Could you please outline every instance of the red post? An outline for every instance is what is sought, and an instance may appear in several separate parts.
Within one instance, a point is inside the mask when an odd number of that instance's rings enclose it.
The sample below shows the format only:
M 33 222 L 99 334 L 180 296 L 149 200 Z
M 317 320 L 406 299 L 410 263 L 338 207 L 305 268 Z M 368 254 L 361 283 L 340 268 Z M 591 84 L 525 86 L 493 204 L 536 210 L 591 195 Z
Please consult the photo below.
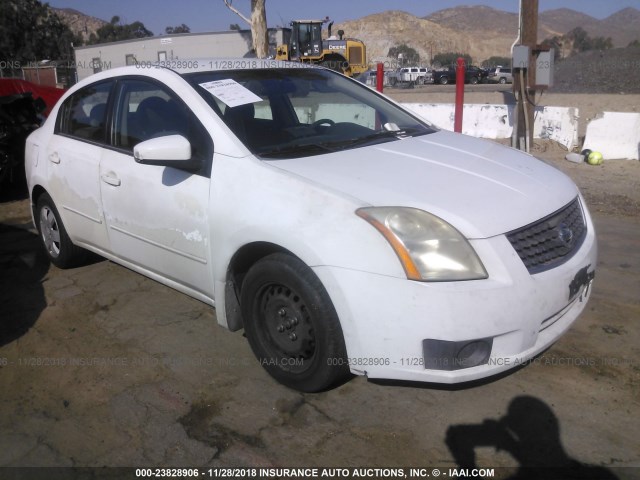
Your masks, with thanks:
M 455 108 L 454 127 L 454 131 L 458 133 L 462 133 L 463 115 L 464 92 L 465 76 L 465 65 L 463 57 L 459 57 L 457 60 L 456 77 L 456 93 Z
M 382 63 L 378 63 L 377 65 L 376 84 L 376 90 L 382 93 L 383 92 L 384 76 L 384 68 Z

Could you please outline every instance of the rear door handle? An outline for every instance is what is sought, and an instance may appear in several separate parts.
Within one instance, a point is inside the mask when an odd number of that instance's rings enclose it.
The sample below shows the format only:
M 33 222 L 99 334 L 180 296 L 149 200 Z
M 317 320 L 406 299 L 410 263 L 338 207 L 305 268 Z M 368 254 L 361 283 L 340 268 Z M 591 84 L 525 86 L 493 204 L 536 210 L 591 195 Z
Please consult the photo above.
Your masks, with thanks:
M 52 163 L 59 164 L 60 162 L 60 158 L 57 152 L 52 152 L 54 153 L 49 154 L 49 159 Z
M 119 186 L 121 185 L 121 181 L 118 177 L 112 176 L 108 174 L 103 174 L 102 176 L 101 174 L 101 179 L 106 183 L 113 186 Z

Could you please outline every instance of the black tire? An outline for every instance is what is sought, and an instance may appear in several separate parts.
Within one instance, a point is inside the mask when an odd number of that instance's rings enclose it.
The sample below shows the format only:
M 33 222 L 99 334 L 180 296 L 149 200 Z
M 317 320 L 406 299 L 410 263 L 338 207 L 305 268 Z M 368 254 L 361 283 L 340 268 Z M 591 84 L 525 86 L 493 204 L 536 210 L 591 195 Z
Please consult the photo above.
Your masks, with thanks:
M 72 243 L 61 220 L 59 213 L 54 203 L 48 194 L 44 193 L 38 198 L 35 215 L 35 220 L 38 231 L 46 253 L 50 261 L 58 267 L 63 269 L 78 266 L 86 261 L 88 252 Z
M 502 84 L 506 84 L 507 82 L 507 81 L 505 77 L 501 77 L 499 80 L 499 83 Z
M 325 390 L 343 380 L 349 375 L 346 351 L 342 331 L 337 314 L 327 293 L 319 279 L 311 269 L 298 259 L 290 255 L 277 253 L 267 256 L 258 262 L 249 270 L 242 284 L 241 297 L 241 306 L 246 336 L 255 355 L 270 375 L 284 385 L 303 392 L 315 392 Z
M 439 82 L 440 84 L 445 85 L 449 83 L 448 77 L 446 75 L 441 77 L 440 76 Z
M 470 84 L 474 85 L 479 83 L 478 78 L 474 76 L 473 75 L 470 79 Z

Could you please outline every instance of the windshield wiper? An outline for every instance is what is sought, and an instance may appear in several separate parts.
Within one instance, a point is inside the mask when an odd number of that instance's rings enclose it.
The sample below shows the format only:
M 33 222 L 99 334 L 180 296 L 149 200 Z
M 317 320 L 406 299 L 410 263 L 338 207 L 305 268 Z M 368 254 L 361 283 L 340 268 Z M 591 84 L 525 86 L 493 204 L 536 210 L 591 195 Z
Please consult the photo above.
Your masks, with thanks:
M 257 152 L 257 155 L 264 158 L 293 158 L 307 154 L 317 154 L 336 151 L 336 149 L 331 147 L 326 144 L 316 143 L 298 143 L 270 149 L 264 152 Z
M 408 129 L 388 130 L 382 130 L 362 137 L 334 142 L 327 144 L 336 147 L 348 148 L 349 147 L 373 145 L 385 141 L 389 141 L 406 138 L 422 132 L 422 129 L 414 128 L 406 128 Z
M 330 152 L 334 152 L 358 146 L 364 146 L 373 145 L 387 141 L 391 141 L 410 137 L 416 135 L 429 133 L 428 131 L 418 128 L 405 128 L 407 129 L 389 130 L 378 131 L 362 137 L 318 143 L 298 143 L 285 145 L 267 150 L 263 152 L 259 151 L 255 153 L 262 158 L 293 158 L 300 156 L 311 154 L 318 154 Z

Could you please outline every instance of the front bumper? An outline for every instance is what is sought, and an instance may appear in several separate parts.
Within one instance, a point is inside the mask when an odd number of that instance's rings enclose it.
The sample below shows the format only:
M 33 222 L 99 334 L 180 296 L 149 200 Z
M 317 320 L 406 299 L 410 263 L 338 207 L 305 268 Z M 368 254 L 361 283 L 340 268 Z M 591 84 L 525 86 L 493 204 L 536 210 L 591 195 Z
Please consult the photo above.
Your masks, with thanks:
M 529 273 L 504 235 L 471 242 L 490 274 L 487 280 L 433 283 L 419 282 L 327 266 L 313 268 L 330 294 L 341 321 L 349 358 L 349 367 L 353 373 L 379 378 L 442 383 L 457 383 L 485 378 L 521 365 L 551 345 L 568 329 L 585 307 L 591 293 L 592 276 L 577 288 L 575 280 L 585 269 L 592 274 L 596 264 L 597 248 L 593 225 L 587 213 L 587 235 L 579 250 L 565 263 L 555 268 L 533 275 Z M 434 363 L 425 360 L 424 340 L 466 343 L 479 339 L 490 340 L 490 354 L 486 363 L 472 367 L 449 370 L 426 368 Z

